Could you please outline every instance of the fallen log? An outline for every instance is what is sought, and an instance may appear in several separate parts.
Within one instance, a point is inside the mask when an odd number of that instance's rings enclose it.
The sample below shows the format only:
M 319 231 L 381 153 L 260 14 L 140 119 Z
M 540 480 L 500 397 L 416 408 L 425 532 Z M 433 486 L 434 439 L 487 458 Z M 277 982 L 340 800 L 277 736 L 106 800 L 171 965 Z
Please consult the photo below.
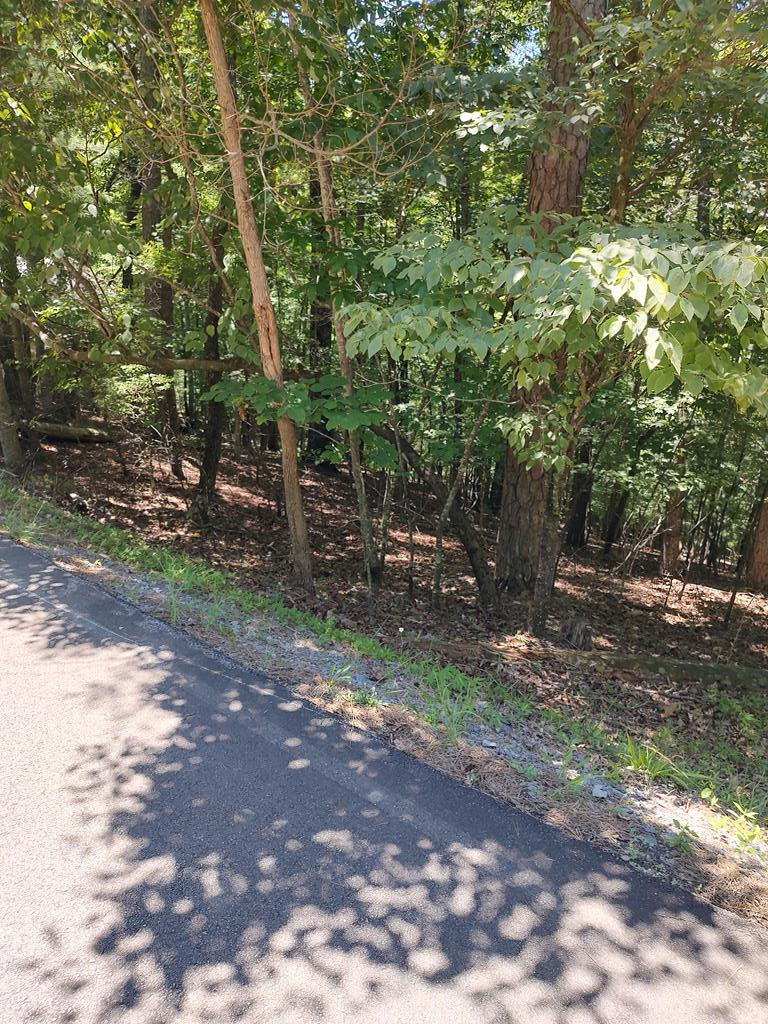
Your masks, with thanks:
M 464 662 L 474 660 L 478 663 L 494 660 L 514 665 L 529 661 L 534 662 L 558 660 L 575 663 L 582 662 L 641 675 L 651 675 L 664 677 L 676 682 L 692 682 L 697 681 L 729 684 L 753 691 L 768 692 L 768 670 L 747 666 L 724 663 L 702 662 L 675 659 L 663 656 L 635 654 L 601 650 L 581 650 L 553 645 L 549 647 L 521 645 L 508 648 L 483 640 L 471 644 L 422 638 L 408 643 L 410 647 L 428 654 L 436 654 L 449 661 Z
M 598 650 L 584 651 L 557 647 L 550 649 L 525 649 L 525 656 L 555 658 L 572 661 L 584 661 L 638 674 L 649 674 L 665 677 L 673 681 L 688 682 L 696 681 L 733 684 L 746 689 L 768 691 L 768 670 L 726 663 L 698 662 L 653 655 L 625 654 L 619 652 Z
M 56 440 L 65 440 L 79 442 L 105 443 L 113 440 L 112 436 L 107 430 L 86 425 L 71 425 L 35 420 L 29 422 L 29 427 L 41 436 Z

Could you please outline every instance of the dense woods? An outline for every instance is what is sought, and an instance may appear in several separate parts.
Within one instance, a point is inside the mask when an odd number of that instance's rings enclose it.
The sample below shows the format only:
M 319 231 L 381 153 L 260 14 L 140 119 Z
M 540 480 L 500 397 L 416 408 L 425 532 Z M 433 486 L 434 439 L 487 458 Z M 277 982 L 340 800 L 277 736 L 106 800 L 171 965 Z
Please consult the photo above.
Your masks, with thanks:
M 22 477 L 41 468 L 67 475 L 51 439 L 78 441 L 99 460 L 99 440 L 115 444 L 126 475 L 145 448 L 167 469 L 157 477 L 184 495 L 186 531 L 197 536 L 219 529 L 220 462 L 276 469 L 280 451 L 280 487 L 269 492 L 283 517 L 296 586 L 312 594 L 314 561 L 323 556 L 320 514 L 301 490 L 319 477 L 355 520 L 356 577 L 372 602 L 404 580 L 390 571 L 394 535 L 410 546 L 409 595 L 437 609 L 451 598 L 445 587 L 448 556 L 473 583 L 478 608 L 503 620 L 524 606 L 527 627 L 539 635 L 552 628 L 551 602 L 563 558 L 582 552 L 617 573 L 649 572 L 680 581 L 704 572 L 736 588 L 768 586 L 768 200 L 767 11 L 761 0 L 552 0 L 551 4 L 454 0 L 267 4 L 253 0 L 28 2 L 21 22 L 9 4 L 0 22 L 0 442 L 5 471 Z M 429 559 L 413 557 L 416 531 L 429 534 Z M 258 540 L 260 524 L 243 511 L 240 529 Z

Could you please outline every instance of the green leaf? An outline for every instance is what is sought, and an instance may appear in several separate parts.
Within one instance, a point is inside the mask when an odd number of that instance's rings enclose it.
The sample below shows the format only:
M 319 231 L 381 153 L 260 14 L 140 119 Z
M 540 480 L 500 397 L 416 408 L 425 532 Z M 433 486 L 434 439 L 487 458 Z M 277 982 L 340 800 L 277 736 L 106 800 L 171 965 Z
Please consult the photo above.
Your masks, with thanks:
M 646 384 L 647 389 L 650 394 L 657 394 L 662 392 L 670 386 L 675 379 L 675 373 L 671 367 L 664 367 L 652 370 L 647 379 Z
M 729 312 L 728 317 L 735 328 L 738 334 L 740 334 L 748 321 L 749 315 L 747 308 L 743 303 L 737 303 Z

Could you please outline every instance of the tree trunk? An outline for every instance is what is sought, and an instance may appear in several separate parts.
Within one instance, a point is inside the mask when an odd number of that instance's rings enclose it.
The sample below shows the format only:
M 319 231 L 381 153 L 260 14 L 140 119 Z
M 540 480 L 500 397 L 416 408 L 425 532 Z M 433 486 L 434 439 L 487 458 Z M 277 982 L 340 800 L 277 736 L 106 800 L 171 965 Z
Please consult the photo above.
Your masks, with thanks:
M 204 446 L 201 460 L 199 480 L 191 511 L 192 517 L 202 525 L 208 525 L 210 508 L 215 496 L 215 491 L 222 446 L 222 437 L 226 419 L 226 411 L 222 401 L 208 400 L 205 406 Z M 223 245 L 224 221 L 218 221 L 212 237 L 215 259 L 211 267 L 208 291 L 208 312 L 206 322 L 206 337 L 203 354 L 206 359 L 216 360 L 219 356 L 219 324 L 223 306 L 223 282 L 219 269 L 223 264 Z M 222 379 L 222 373 L 207 373 L 205 382 L 207 391 Z
M 768 476 L 763 475 L 758 483 L 756 499 L 752 507 L 740 545 L 732 589 L 728 605 L 724 617 L 724 626 L 729 624 L 746 565 L 748 571 L 765 565 L 765 554 L 768 547 L 765 541 L 764 527 L 768 500 Z M 752 583 L 753 586 L 762 586 L 758 583 Z
M 603 554 L 606 558 L 610 555 L 613 545 L 619 540 L 624 524 L 624 516 L 630 495 L 629 489 L 623 486 L 616 485 L 613 490 L 609 499 L 605 520 Z
M 241 127 L 214 0 L 199 0 L 221 115 L 222 130 L 233 187 L 238 223 L 251 286 L 254 315 L 257 323 L 262 369 L 265 376 L 282 387 L 284 383 L 278 328 L 261 247 L 261 243 L 248 182 L 246 165 L 241 146 Z M 277 421 L 281 442 L 283 478 L 294 573 L 299 583 L 310 592 L 313 588 L 311 555 L 299 480 L 297 432 L 294 422 L 286 416 Z
M 746 575 L 747 583 L 754 588 L 763 589 L 768 588 L 768 501 L 764 500 L 760 508 L 750 549 Z
M 27 424 L 35 416 L 35 388 L 31 370 L 32 366 L 30 341 L 23 323 L 15 315 L 0 324 L 0 359 L 3 363 L 5 374 L 5 389 L 16 419 Z M 1 262 L 0 267 L 1 286 L 7 298 L 15 303 L 19 273 L 15 241 L 0 249 Z M 27 426 L 28 447 L 33 450 L 36 446 L 36 440 Z
M 311 235 L 312 259 L 310 273 L 317 290 L 311 301 L 309 313 L 309 365 L 313 373 L 317 375 L 327 370 L 333 339 L 333 327 L 327 276 L 323 271 L 321 260 L 327 234 L 322 208 L 322 200 L 319 180 L 314 169 L 310 173 L 308 188 L 312 222 Z M 338 471 L 336 464 L 321 455 L 335 439 L 323 419 L 308 424 L 306 435 L 306 453 L 319 470 L 336 475 Z
M 532 591 L 535 582 L 547 514 L 547 493 L 552 484 L 542 467 L 522 467 L 511 449 L 506 460 L 496 564 L 496 579 L 502 588 L 514 591 Z M 546 148 L 531 155 L 528 207 L 530 213 L 559 213 L 576 215 L 580 213 L 589 148 L 589 137 L 579 122 L 575 123 L 566 116 L 549 137 Z M 583 35 L 580 24 L 605 15 L 605 0 L 573 0 L 569 5 L 554 0 L 550 3 L 548 32 L 548 72 L 554 98 L 550 109 L 558 111 L 558 90 L 567 90 L 576 77 L 576 62 Z M 566 104 L 561 111 L 567 116 L 572 110 L 572 104 Z M 526 400 L 526 405 L 536 407 L 537 398 Z
M 30 342 L 24 326 L 18 319 L 12 318 L 10 326 L 15 360 L 24 417 L 28 420 L 33 418 L 35 414 L 35 390 L 31 370 L 32 359 Z
M 130 180 L 128 200 L 126 204 L 125 217 L 128 228 L 133 230 L 137 220 L 142 188 L 142 181 L 138 174 L 138 166 L 136 158 L 131 158 L 128 162 L 128 167 Z M 134 283 L 133 266 L 133 261 L 131 258 L 121 271 L 121 281 L 123 289 L 131 291 Z
M 590 465 L 592 449 L 590 442 L 584 442 L 580 447 L 578 456 L 577 465 L 573 473 L 569 514 L 566 529 L 566 543 L 573 550 L 581 550 L 586 546 L 587 532 L 587 519 L 590 505 L 593 480 Z
M 528 466 L 521 464 L 514 449 L 507 448 L 496 557 L 496 582 L 499 589 L 515 593 L 522 591 L 532 591 L 536 576 L 546 505 L 548 475 L 541 465 Z
M 146 145 L 147 157 L 142 171 L 140 192 L 142 197 L 142 237 L 145 244 L 156 241 L 162 213 L 158 191 L 162 182 L 162 157 L 157 151 L 156 137 L 148 132 Z M 159 412 L 170 455 L 171 472 L 179 480 L 185 479 L 179 439 L 180 423 L 175 386 L 172 382 L 160 395 Z M 166 332 L 172 330 L 174 319 L 174 299 L 171 284 L 155 274 L 148 274 L 144 283 L 144 302 L 148 311 L 165 325 Z M 148 111 L 153 114 L 157 109 L 157 66 L 147 39 L 143 40 L 139 63 L 141 78 L 142 99 Z M 149 39 L 158 35 L 160 24 L 154 3 L 150 2 L 141 6 L 138 16 Z M 167 249 L 172 245 L 169 228 L 161 232 L 162 245 Z
M 373 529 L 362 466 L 360 438 L 357 431 L 349 430 L 348 435 L 351 469 L 357 498 L 360 529 L 363 551 L 364 570 L 369 591 L 372 595 L 378 587 L 382 574 L 382 568 L 378 562 L 373 539 Z M 340 244 L 337 223 L 337 213 L 330 165 L 319 149 L 316 155 L 324 218 L 330 239 L 337 248 Z M 345 326 L 336 304 L 332 299 L 332 315 L 341 371 L 345 381 L 345 395 L 350 399 L 354 394 L 354 378 L 352 364 L 347 351 Z
M 545 633 L 554 585 L 560 546 L 559 527 L 555 496 L 555 482 L 552 474 L 547 474 L 547 489 L 538 562 L 531 605 L 529 610 L 528 627 L 531 633 L 536 636 L 541 636 Z
M 662 537 L 662 547 L 660 565 L 662 574 L 672 574 L 677 572 L 680 560 L 682 531 L 685 511 L 685 497 L 680 491 L 673 491 L 667 509 Z
M 357 500 L 360 531 L 363 548 L 363 565 L 369 594 L 374 594 L 381 580 L 382 568 L 379 564 L 373 538 L 373 528 L 362 465 L 360 438 L 356 430 L 348 430 L 351 469 Z M 315 164 L 323 217 L 329 241 L 334 249 L 339 250 L 341 242 L 338 225 L 338 217 L 331 165 L 325 154 L 322 135 L 319 130 L 315 135 Z M 333 296 L 331 302 L 332 320 L 336 339 L 341 372 L 345 380 L 345 396 L 351 398 L 354 394 L 354 377 L 352 363 L 348 355 L 344 322 Z M 310 110 L 314 102 L 308 75 L 301 62 L 298 41 L 294 39 L 294 52 L 298 62 L 298 74 L 306 107 Z M 295 26 L 295 19 L 289 16 L 291 26 Z
M 4 368 L 5 378 L 5 387 L 15 416 L 24 417 L 24 402 L 16 365 L 15 355 L 13 350 L 10 321 L 0 323 L 0 362 Z
M 19 476 L 23 470 L 25 462 L 25 456 L 19 438 L 15 419 L 5 384 L 5 373 L 2 364 L 0 364 L 0 451 L 7 471 Z
M 473 448 L 477 436 L 487 415 L 491 399 L 489 398 L 485 403 L 471 430 L 455 472 L 453 481 L 438 519 L 435 536 L 435 554 L 433 572 L 432 602 L 434 606 L 439 606 L 442 594 L 443 542 L 444 531 L 450 516 L 451 510 L 458 494 Z
M 141 218 L 142 240 L 146 244 L 157 240 L 157 230 L 162 215 L 158 193 L 162 179 L 162 160 L 157 151 L 157 136 L 148 129 L 145 138 L 145 160 L 140 172 L 139 184 L 131 191 L 141 195 L 142 203 Z M 158 35 L 160 24 L 154 3 L 150 1 L 139 6 L 138 16 L 147 38 L 142 39 L 139 62 L 141 98 L 149 116 L 154 116 L 158 106 L 157 93 L 157 66 L 151 50 L 151 40 Z M 144 300 L 147 310 L 153 315 L 168 324 L 169 305 L 172 317 L 172 293 L 169 297 L 169 286 L 154 274 L 147 274 L 144 283 Z
M 578 121 L 575 125 L 568 116 L 573 110 L 573 104 L 565 104 L 563 122 L 551 133 L 546 149 L 532 153 L 529 188 L 528 208 L 530 212 L 580 213 L 589 149 L 589 136 Z M 567 90 L 576 78 L 576 62 L 583 35 L 574 14 L 582 22 L 604 18 L 607 0 L 573 0 L 569 3 L 551 0 L 547 36 L 549 80 L 556 99 L 549 109 L 558 110 L 557 90 Z

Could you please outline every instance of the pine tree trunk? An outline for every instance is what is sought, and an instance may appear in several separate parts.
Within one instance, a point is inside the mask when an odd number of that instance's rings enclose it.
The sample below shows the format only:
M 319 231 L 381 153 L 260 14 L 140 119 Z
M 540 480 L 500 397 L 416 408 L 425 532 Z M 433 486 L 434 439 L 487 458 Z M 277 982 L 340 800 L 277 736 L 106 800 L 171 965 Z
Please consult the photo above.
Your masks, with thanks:
M 499 589 L 511 592 L 532 591 L 536 577 L 546 505 L 548 475 L 540 465 L 529 467 L 520 463 L 514 450 L 508 447 L 501 500 L 500 521 L 496 557 L 496 582 Z
M 561 124 L 551 133 L 546 149 L 532 153 L 529 189 L 528 208 L 530 212 L 580 213 L 589 149 L 589 136 L 579 123 L 575 124 L 566 116 Z M 569 4 L 551 0 L 547 36 L 549 77 L 553 91 L 567 88 L 576 78 L 576 61 L 581 33 L 570 12 L 569 8 L 584 21 L 605 17 L 606 0 L 574 0 Z M 572 108 L 567 104 L 563 112 L 568 115 Z
M 500 587 L 514 591 L 532 591 L 535 582 L 547 512 L 547 492 L 552 483 L 541 468 L 523 468 L 511 450 L 507 454 L 497 550 L 496 577 Z M 528 208 L 531 213 L 551 213 L 580 214 L 590 139 L 579 122 L 574 124 L 567 116 L 552 133 L 545 149 L 532 153 L 529 185 Z M 604 17 L 606 0 L 573 0 L 568 5 L 553 0 L 550 4 L 548 31 L 548 70 L 552 91 L 566 89 L 574 81 L 581 34 L 579 23 Z M 526 400 L 526 405 L 536 407 L 536 397 Z M 567 115 L 571 109 L 567 104 L 562 112 Z M 551 108 L 557 111 L 557 97 Z
M 543 520 L 538 562 L 531 605 L 529 610 L 528 627 L 531 633 L 536 636 L 541 636 L 545 633 L 554 585 L 560 546 L 559 527 L 554 491 L 554 480 L 550 474 L 548 481 L 545 509 Z
M 241 127 L 214 0 L 199 0 L 221 115 L 222 130 L 233 187 L 238 223 L 251 287 L 254 315 L 257 323 L 262 370 L 265 376 L 282 387 L 284 383 L 278 328 L 261 247 L 261 242 L 252 201 L 241 143 Z M 313 589 L 312 562 L 299 478 L 298 459 L 298 439 L 294 422 L 283 416 L 278 422 L 281 444 L 283 479 L 294 573 L 298 582 L 309 591 Z

